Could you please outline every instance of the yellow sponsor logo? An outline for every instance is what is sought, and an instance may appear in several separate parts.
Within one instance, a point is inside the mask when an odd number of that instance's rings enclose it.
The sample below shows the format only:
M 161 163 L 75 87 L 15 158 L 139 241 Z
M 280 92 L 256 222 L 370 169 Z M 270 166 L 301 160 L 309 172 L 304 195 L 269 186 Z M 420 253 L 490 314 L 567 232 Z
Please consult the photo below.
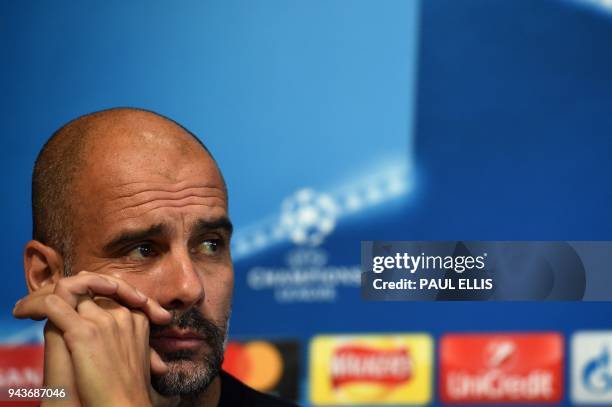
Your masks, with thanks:
M 313 404 L 320 405 L 345 405 L 364 404 L 373 405 L 396 404 L 424 404 L 430 402 L 432 395 L 433 342 L 430 336 L 425 334 L 393 335 L 365 335 L 319 336 L 313 338 L 310 344 L 310 397 Z

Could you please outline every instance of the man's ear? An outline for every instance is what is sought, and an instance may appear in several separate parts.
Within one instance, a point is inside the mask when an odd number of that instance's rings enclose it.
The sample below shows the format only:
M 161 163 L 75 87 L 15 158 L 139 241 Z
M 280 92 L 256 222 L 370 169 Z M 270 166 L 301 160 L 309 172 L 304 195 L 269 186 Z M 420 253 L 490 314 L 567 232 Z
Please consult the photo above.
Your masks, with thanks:
M 60 253 L 54 249 L 36 240 L 31 240 L 26 244 L 24 252 L 24 266 L 26 282 L 29 292 L 36 291 L 48 284 L 57 282 L 62 277 L 63 271 L 63 259 Z

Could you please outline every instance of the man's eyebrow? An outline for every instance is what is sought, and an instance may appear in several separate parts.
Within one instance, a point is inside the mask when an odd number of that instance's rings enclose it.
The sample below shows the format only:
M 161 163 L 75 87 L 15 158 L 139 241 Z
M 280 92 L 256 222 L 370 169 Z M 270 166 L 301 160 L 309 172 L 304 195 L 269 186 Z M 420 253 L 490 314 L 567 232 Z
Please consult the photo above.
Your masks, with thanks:
M 208 220 L 200 219 L 196 221 L 193 227 L 191 234 L 193 236 L 198 236 L 203 234 L 212 230 L 221 229 L 226 231 L 230 237 L 233 231 L 233 226 L 228 217 L 222 217 L 217 219 L 212 220 Z
M 144 229 L 125 230 L 121 232 L 109 242 L 104 245 L 103 250 L 107 253 L 111 253 L 129 244 L 149 239 L 163 235 L 167 232 L 167 226 L 163 224 L 156 224 Z

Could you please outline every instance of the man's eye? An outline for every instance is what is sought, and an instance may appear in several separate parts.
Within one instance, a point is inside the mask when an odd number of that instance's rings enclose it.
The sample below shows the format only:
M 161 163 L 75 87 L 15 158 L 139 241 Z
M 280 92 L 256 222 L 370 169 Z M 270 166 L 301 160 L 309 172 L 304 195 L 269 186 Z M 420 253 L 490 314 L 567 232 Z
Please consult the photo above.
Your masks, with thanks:
M 208 255 L 213 255 L 217 253 L 220 248 L 221 244 L 220 240 L 214 239 L 209 239 L 211 240 L 206 240 L 200 243 L 197 247 L 197 252 L 201 254 Z
M 153 247 L 153 245 L 149 244 L 142 244 L 129 251 L 127 257 L 133 260 L 142 260 L 148 258 L 153 257 L 156 253 Z

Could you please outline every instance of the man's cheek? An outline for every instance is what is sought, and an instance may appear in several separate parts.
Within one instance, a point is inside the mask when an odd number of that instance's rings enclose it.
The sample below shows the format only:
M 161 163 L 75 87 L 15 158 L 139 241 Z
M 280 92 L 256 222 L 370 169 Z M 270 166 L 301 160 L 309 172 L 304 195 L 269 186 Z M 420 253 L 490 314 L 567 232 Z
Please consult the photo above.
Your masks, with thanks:
M 204 274 L 202 281 L 203 286 L 209 289 L 206 291 L 214 291 L 216 295 L 224 297 L 231 297 L 233 291 L 234 283 L 234 275 L 233 268 L 229 266 L 210 274 Z
M 142 265 L 122 262 L 115 259 L 109 259 L 87 258 L 85 262 L 81 262 L 75 265 L 78 271 L 84 270 L 118 278 L 139 289 L 145 290 L 150 281 L 155 281 L 155 273 L 152 273 Z
M 204 303 L 205 305 L 204 314 L 216 321 L 220 321 L 225 322 L 230 312 L 232 302 L 233 288 L 233 278 L 228 278 L 228 279 L 211 283 L 205 285 L 208 289 L 205 288 L 205 298 Z

